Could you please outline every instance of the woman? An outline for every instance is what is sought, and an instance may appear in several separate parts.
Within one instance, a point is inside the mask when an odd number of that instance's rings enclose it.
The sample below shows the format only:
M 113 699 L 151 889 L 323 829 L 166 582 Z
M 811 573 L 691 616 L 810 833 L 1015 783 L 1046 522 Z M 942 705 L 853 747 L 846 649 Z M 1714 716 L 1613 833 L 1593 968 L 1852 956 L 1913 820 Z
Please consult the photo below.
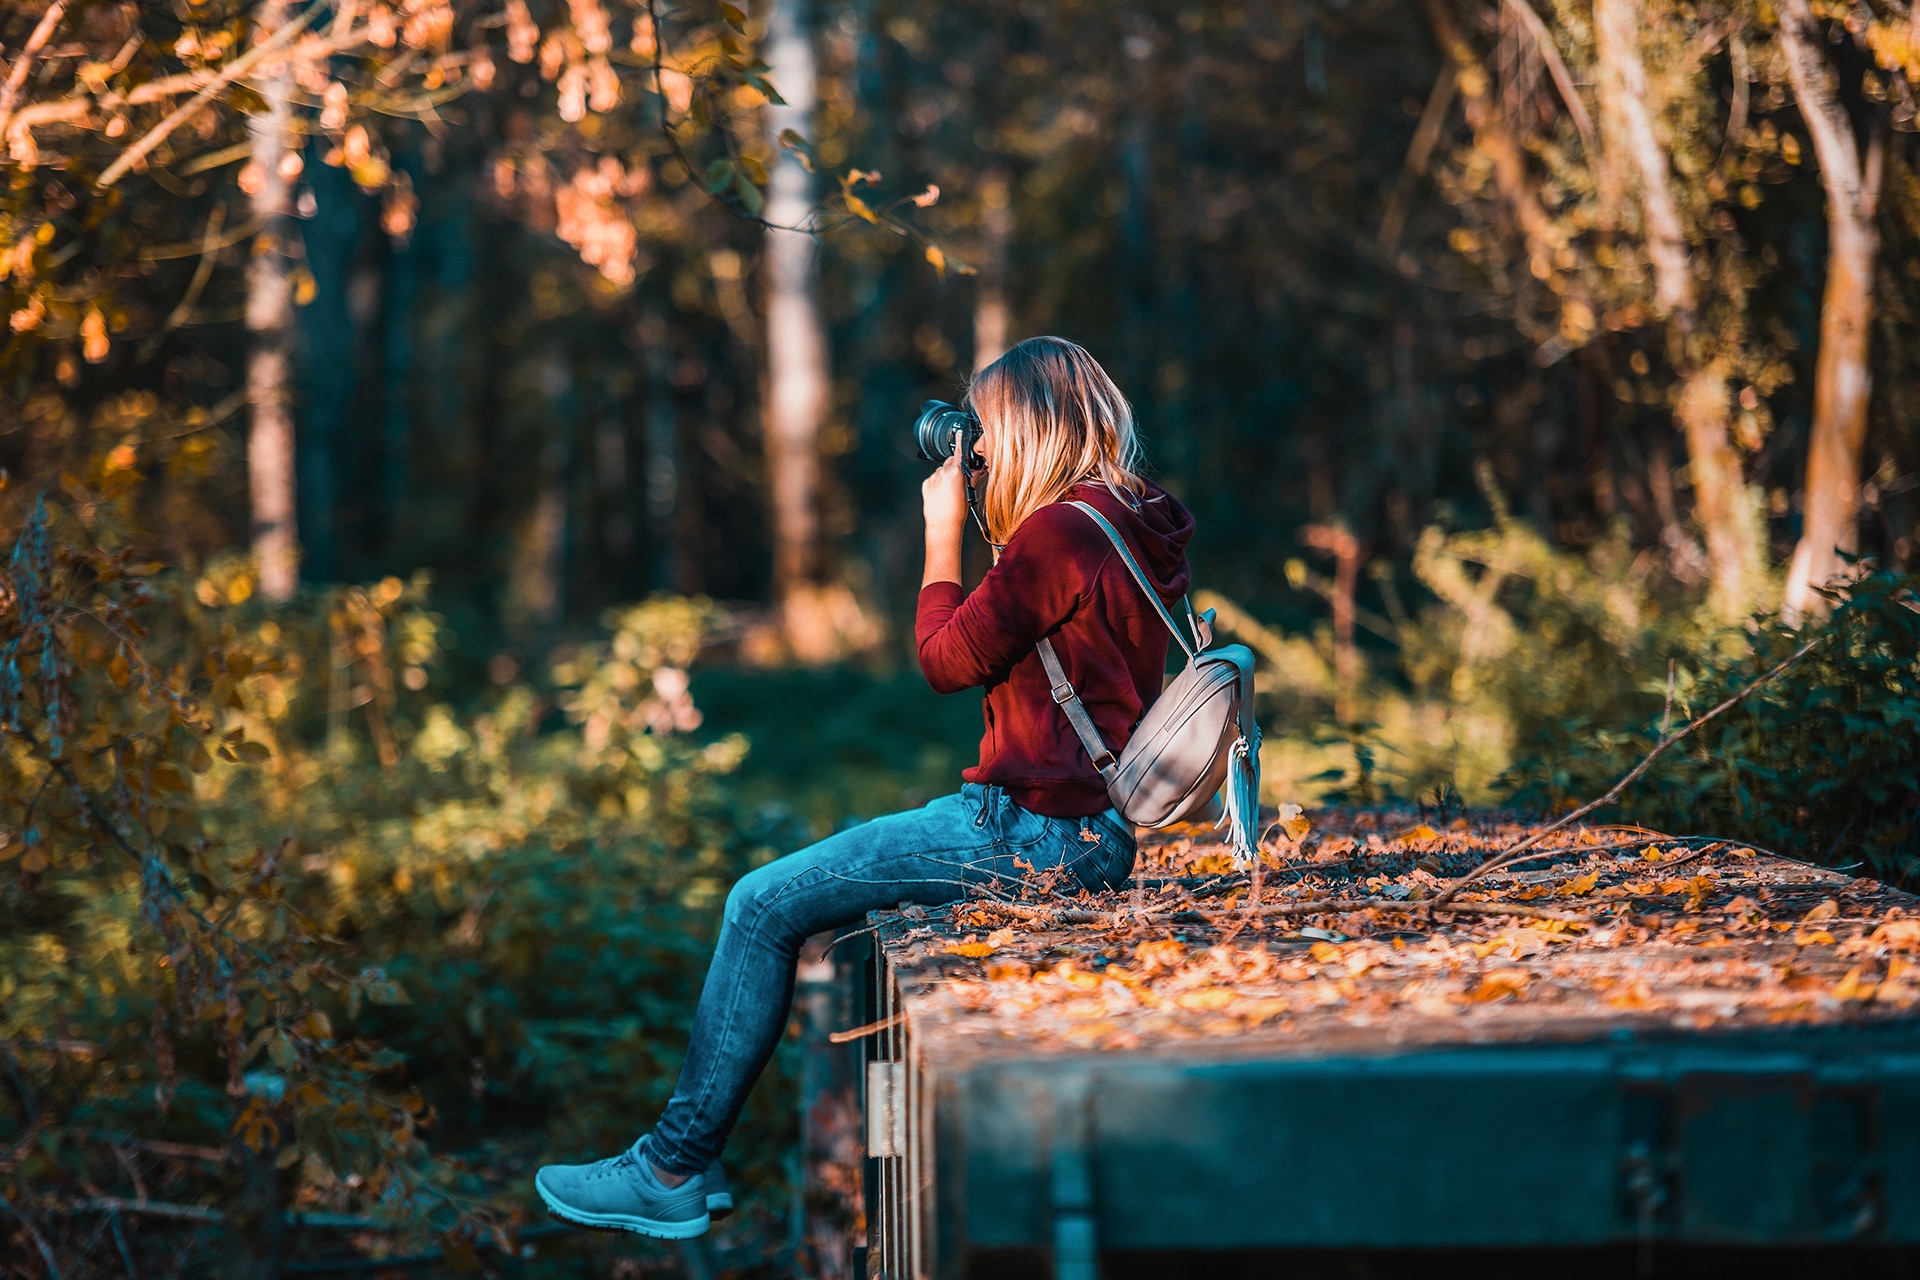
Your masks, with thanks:
M 1034 645 L 1047 637 L 1105 742 L 1117 753 L 1162 686 L 1169 633 L 1095 521 L 1066 500 L 1090 503 L 1119 529 L 1169 607 L 1186 594 L 1192 517 L 1174 498 L 1141 479 L 1130 407 L 1088 352 L 1057 337 L 1023 341 L 979 374 L 968 395 L 982 428 L 978 452 L 986 463 L 982 512 L 989 538 L 1000 548 L 993 567 L 970 596 L 960 586 L 962 536 L 968 513 L 960 459 L 952 457 L 922 485 L 927 553 L 915 628 L 921 667 L 937 692 L 984 686 L 985 734 L 961 792 L 854 827 L 745 875 L 731 891 L 678 1085 L 656 1128 L 620 1155 L 588 1165 L 543 1167 L 535 1184 L 552 1213 L 567 1221 L 667 1238 L 696 1237 L 733 1204 L 716 1159 L 749 1091 L 773 1053 L 786 1024 L 803 939 L 909 901 L 931 906 L 962 899 L 971 889 L 1058 867 L 1087 890 L 1118 888 L 1132 872 L 1134 831 L 1109 805 L 1102 781 L 1052 694 Z

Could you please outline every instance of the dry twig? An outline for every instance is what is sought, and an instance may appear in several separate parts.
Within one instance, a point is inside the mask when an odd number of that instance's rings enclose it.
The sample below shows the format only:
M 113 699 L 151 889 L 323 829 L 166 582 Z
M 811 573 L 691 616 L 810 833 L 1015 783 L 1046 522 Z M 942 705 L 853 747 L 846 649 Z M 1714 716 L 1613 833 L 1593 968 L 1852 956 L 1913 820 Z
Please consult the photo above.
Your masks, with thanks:
M 1667 749 L 1734 707 L 1812 652 L 1826 638 L 1824 633 L 1809 640 L 1780 662 L 1716 706 L 1677 730 L 1665 734 L 1634 768 L 1603 795 L 1533 833 L 1514 847 L 1488 859 L 1450 884 L 1426 906 L 1431 911 L 1445 909 L 1465 886 L 1488 873 L 1520 860 L 1517 855 L 1595 811 L 1612 803 L 1634 782 L 1638 780 Z
M 66 8 L 67 0 L 54 0 L 42 17 L 25 43 L 10 70 L 5 83 L 0 89 L 0 139 L 4 139 L 13 114 L 19 91 L 24 83 L 37 55 L 44 46 L 59 22 Z

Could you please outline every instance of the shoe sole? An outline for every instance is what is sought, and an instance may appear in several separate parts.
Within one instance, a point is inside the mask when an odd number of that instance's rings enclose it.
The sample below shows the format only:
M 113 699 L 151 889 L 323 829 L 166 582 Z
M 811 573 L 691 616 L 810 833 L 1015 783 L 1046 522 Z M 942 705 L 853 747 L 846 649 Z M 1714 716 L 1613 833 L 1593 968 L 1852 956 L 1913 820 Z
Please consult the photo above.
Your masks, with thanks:
M 675 1240 L 695 1238 L 706 1233 L 710 1226 L 710 1214 L 704 1212 L 699 1218 L 676 1222 L 648 1219 L 633 1215 L 588 1213 L 558 1204 L 544 1189 L 536 1184 L 536 1189 L 552 1216 L 571 1225 L 600 1230 L 622 1230 L 654 1238 Z

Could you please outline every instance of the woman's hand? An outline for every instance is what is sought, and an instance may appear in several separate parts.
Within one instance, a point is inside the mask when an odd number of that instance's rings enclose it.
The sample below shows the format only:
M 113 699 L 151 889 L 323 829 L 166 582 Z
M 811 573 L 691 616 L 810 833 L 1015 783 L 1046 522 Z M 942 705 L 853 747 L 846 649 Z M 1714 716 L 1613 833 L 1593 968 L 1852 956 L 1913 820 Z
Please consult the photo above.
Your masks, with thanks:
M 960 583 L 961 541 L 967 516 L 966 485 L 957 456 L 950 456 L 922 483 L 923 511 L 926 527 L 926 561 L 922 587 L 938 582 Z

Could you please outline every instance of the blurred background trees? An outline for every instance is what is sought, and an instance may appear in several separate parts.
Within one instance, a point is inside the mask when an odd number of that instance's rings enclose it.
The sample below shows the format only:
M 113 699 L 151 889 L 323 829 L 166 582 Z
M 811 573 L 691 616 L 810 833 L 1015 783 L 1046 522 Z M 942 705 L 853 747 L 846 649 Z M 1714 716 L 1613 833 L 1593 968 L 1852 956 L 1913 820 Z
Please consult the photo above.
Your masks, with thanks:
M 0 523 L 16 546 L 0 601 L 5 726 L 0 1050 L 13 1083 L 0 1124 L 11 1248 L 65 1274 L 178 1274 L 220 1256 L 236 1276 L 346 1245 L 265 1229 L 296 1209 L 346 1222 L 357 1252 L 478 1254 L 508 1238 L 533 1163 L 627 1140 L 669 1087 L 708 932 L 732 875 L 838 823 L 943 791 L 969 757 L 978 710 L 920 687 L 907 643 L 921 548 L 911 416 L 1021 337 L 1057 332 L 1088 345 L 1135 401 L 1153 473 L 1198 514 L 1195 572 L 1226 625 L 1262 653 L 1268 800 L 1564 805 L 1624 766 L 1667 711 L 1707 701 L 1836 605 L 1847 653 L 1769 692 L 1649 783 L 1640 817 L 1688 820 L 1909 879 L 1920 871 L 1910 577 L 1920 470 L 1914 24 L 1887 1 L 1476 0 L 822 0 L 672 5 L 655 0 L 8 0 L 0 5 L 0 311 Z M 811 1266 L 784 1225 L 790 1116 L 776 1071 L 737 1149 L 766 1205 L 725 1247 Z M 234 1217 L 133 1218 L 135 1197 Z
M 147 127 L 106 107 L 116 77 L 146 87 L 294 20 L 286 6 L 154 10 L 88 5 L 60 16 L 8 126 L 15 157 L 13 405 L 43 393 L 73 407 L 149 385 L 159 414 L 226 409 L 221 420 L 150 444 L 67 429 L 53 449 L 10 443 L 14 476 L 40 478 L 63 449 L 191 452 L 191 473 L 150 477 L 147 502 L 191 489 L 196 517 L 164 524 L 168 553 L 206 555 L 256 537 L 263 590 L 284 597 L 290 558 L 316 584 L 424 567 L 484 626 L 548 633 L 655 588 L 779 604 L 776 632 L 810 662 L 869 647 L 911 606 L 914 460 L 899 425 L 924 394 L 956 394 L 979 357 L 1034 331 L 1068 332 L 1111 363 L 1136 401 L 1158 472 L 1200 510 L 1209 576 L 1269 614 L 1311 608 L 1280 572 L 1304 525 L 1342 519 L 1397 573 L 1436 514 L 1484 519 L 1476 458 L 1547 537 L 1575 548 L 1620 518 L 1730 621 L 1791 594 L 1795 610 L 1858 548 L 1902 562 L 1910 550 L 1905 383 L 1880 367 L 1904 359 L 1904 254 L 1910 181 L 1909 32 L 1900 14 L 1605 2 L 1588 11 L 1431 3 L 1161 6 L 835 4 L 695 13 L 593 4 L 439 4 L 307 14 L 289 58 L 243 74 L 102 193 L 92 182 Z M 129 257 L 95 338 L 75 293 L 112 251 Z M 17 247 L 111 203 L 128 226 L 116 251 L 95 236 Z M 47 10 L 10 9 L 18 48 Z M 290 521 L 298 556 L 272 546 Z

